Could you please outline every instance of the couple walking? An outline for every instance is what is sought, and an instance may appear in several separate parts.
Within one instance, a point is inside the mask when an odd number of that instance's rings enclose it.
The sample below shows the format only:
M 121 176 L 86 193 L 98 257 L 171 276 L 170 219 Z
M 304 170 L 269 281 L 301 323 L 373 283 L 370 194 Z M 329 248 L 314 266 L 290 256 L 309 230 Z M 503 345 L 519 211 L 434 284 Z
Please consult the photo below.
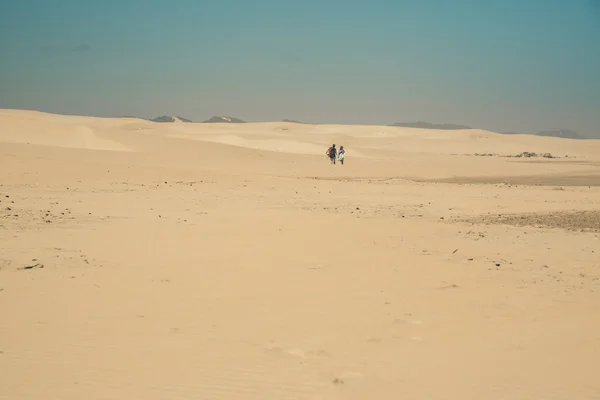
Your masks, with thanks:
M 334 144 L 327 150 L 326 154 L 330 159 L 331 163 L 334 164 L 336 163 L 336 157 L 338 159 L 343 166 L 344 162 L 345 151 L 343 146 L 340 146 L 339 152 L 336 148 L 335 144 Z

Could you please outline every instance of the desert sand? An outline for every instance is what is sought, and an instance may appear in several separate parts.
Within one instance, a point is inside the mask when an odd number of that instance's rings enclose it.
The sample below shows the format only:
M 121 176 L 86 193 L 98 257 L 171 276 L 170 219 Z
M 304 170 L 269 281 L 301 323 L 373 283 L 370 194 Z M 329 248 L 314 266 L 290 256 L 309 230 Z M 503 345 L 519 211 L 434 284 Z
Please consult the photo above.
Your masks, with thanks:
M 0 399 L 172 399 L 591 399 L 600 396 L 600 142 L 519 135 L 504 135 L 478 130 L 442 131 L 376 126 L 309 125 L 289 123 L 201 124 L 54 115 L 30 111 L 0 110 Z M 331 142 L 347 148 L 346 165 L 330 165 L 324 154 Z M 553 154 L 554 159 L 505 157 L 526 151 Z

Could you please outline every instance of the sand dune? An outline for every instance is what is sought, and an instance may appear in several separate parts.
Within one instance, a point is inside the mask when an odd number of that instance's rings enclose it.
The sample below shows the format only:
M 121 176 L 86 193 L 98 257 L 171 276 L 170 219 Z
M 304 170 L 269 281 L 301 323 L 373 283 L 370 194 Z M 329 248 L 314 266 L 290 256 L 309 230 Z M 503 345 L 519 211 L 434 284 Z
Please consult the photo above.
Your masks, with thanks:
M 0 110 L 0 395 L 0 399 L 400 399 L 594 399 L 600 391 L 597 375 L 600 365 L 600 142 L 498 134 L 478 130 L 440 131 L 371 126 L 313 125 L 286 123 L 210 124 L 171 124 L 129 119 L 62 116 L 21 110 Z M 330 166 L 323 153 L 333 143 L 347 147 L 347 165 Z M 554 159 L 520 159 L 504 157 L 527 151 L 570 157 Z M 496 153 L 480 158 L 474 153 Z
M 95 133 L 94 129 L 86 124 L 87 120 L 79 118 L 59 117 L 55 118 L 41 113 L 29 113 L 19 112 L 9 113 L 0 111 L 0 142 L 17 143 L 98 150 L 125 151 L 130 150 L 117 142 L 101 138 Z

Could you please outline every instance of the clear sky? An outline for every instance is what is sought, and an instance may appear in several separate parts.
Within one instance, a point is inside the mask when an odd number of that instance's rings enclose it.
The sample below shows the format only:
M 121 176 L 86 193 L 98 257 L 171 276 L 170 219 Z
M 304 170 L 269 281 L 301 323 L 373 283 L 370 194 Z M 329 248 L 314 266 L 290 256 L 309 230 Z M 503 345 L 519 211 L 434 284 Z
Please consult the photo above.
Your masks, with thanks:
M 86 115 L 151 117 L 166 114 L 201 120 L 216 115 L 229 115 L 250 121 L 296 119 L 308 122 L 378 124 L 418 121 L 464 124 L 499 131 L 535 132 L 539 130 L 567 128 L 589 136 L 600 136 L 600 0 L 168 0 L 0 0 L 0 108 L 35 109 L 50 112 Z

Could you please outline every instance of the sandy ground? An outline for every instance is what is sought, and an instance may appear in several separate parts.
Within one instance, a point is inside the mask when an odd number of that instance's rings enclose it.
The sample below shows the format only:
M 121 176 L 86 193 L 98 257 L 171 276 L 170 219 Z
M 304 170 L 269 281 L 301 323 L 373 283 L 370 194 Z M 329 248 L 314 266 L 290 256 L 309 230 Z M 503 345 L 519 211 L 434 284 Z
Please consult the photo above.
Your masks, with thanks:
M 400 128 L 272 123 L 250 124 L 167 124 L 134 120 L 62 116 L 0 109 L 0 399 L 278 399 L 598 399 L 600 391 L 600 141 L 581 141 L 470 131 L 440 131 Z M 323 153 L 332 142 L 347 148 L 346 166 L 331 166 Z M 520 159 L 504 157 L 527 151 L 554 154 L 556 159 Z M 497 156 L 481 157 L 474 153 L 493 153 Z

